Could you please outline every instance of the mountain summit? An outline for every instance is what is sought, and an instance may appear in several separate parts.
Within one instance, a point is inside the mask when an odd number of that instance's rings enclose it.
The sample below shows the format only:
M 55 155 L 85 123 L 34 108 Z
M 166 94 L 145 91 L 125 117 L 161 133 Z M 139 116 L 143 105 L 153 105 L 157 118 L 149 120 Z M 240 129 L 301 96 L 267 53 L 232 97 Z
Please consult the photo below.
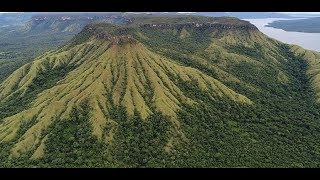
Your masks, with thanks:
M 300 153 L 290 146 L 293 136 L 298 142 L 303 142 L 303 138 L 311 139 L 312 133 L 299 137 L 296 133 L 305 132 L 304 128 L 317 129 L 319 124 L 312 120 L 318 110 L 313 89 L 317 89 L 317 53 L 304 50 L 302 48 L 283 44 L 264 35 L 254 26 L 248 22 L 233 18 L 211 18 L 187 16 L 169 17 L 155 17 L 133 16 L 131 24 L 119 25 L 104 23 L 93 23 L 84 27 L 82 31 L 62 47 L 44 54 L 18 69 L 0 84 L 0 140 L 7 154 L 0 156 L 15 162 L 22 158 L 27 162 L 49 166 L 78 166 L 77 163 L 87 166 L 143 167 L 148 166 L 184 166 L 191 163 L 195 166 L 250 166 L 254 158 L 258 166 L 269 166 L 269 160 L 280 166 L 294 153 L 298 157 L 303 156 L 306 158 L 290 164 L 299 163 L 307 164 L 314 157 L 309 153 Z M 303 120 L 294 113 L 299 109 L 310 120 Z M 314 138 L 311 143 L 316 144 L 320 138 Z M 267 161 L 262 156 L 274 157 Z M 246 151 L 246 155 L 240 152 L 241 149 Z M 270 131 L 274 133 L 270 139 Z M 272 154 L 274 148 L 278 150 Z
M 222 83 L 194 68 L 181 65 L 173 59 L 167 58 L 149 49 L 145 45 L 134 38 L 132 34 L 140 32 L 138 30 L 114 26 L 106 24 L 100 24 L 86 27 L 73 41 L 77 41 L 88 32 L 86 39 L 78 44 L 73 44 L 48 53 L 29 64 L 25 65 L 16 71 L 1 84 L 1 98 L 4 102 L 17 94 L 24 95 L 41 75 L 45 76 L 53 71 L 59 71 L 63 68 L 70 69 L 68 73 L 56 80 L 52 87 L 45 89 L 31 102 L 30 106 L 23 111 L 5 118 L 1 127 L 1 141 L 9 141 L 15 138 L 21 124 L 26 123 L 35 123 L 20 137 L 13 150 L 14 155 L 35 149 L 35 153 L 42 152 L 44 140 L 47 135 L 42 133 L 57 120 L 70 118 L 72 108 L 86 101 L 92 110 L 91 120 L 93 129 L 93 134 L 100 139 L 104 136 L 106 143 L 111 142 L 118 125 L 111 115 L 114 108 L 124 107 L 127 116 L 133 116 L 136 111 L 143 120 L 155 112 L 160 112 L 171 120 L 173 129 L 177 134 L 182 133 L 177 116 L 177 111 L 181 109 L 182 104 L 196 104 L 202 102 L 189 96 L 181 89 L 180 84 L 194 83 L 199 90 L 207 94 L 213 99 L 224 97 L 240 103 L 252 104 L 251 100 L 226 86 Z M 104 129 L 107 125 L 110 129 L 107 133 Z

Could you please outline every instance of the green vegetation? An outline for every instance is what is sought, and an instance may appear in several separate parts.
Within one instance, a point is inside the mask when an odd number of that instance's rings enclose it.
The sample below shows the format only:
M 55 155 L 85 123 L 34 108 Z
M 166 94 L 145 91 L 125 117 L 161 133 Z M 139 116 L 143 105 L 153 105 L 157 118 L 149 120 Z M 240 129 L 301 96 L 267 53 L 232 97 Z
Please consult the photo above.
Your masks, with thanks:
M 36 97 L 39 93 L 46 89 L 48 89 L 53 86 L 61 79 L 66 76 L 66 74 L 74 68 L 75 67 L 65 66 L 67 65 L 63 65 L 58 68 L 48 71 L 41 71 L 32 82 L 28 87 L 27 91 L 24 94 L 20 91 L 15 92 L 5 103 L 0 103 L 0 119 L 4 119 L 4 118 L 17 113 L 30 106 L 30 104 Z
M 125 16 L 123 16 L 119 13 L 94 13 L 88 14 L 84 13 L 48 14 L 44 13 L 40 15 L 34 16 L 30 13 L 21 13 L 9 15 L 10 14 L 1 15 L 0 24 L 2 23 L 1 20 L 6 20 L 4 25 L 8 24 L 8 27 L 0 27 L 0 82 L 1 82 L 17 69 L 23 65 L 32 61 L 36 57 L 47 51 L 55 49 L 65 44 L 83 29 L 87 24 L 100 21 L 117 24 L 127 24 L 129 19 Z M 80 38 L 76 38 L 72 45 L 82 40 Z M 65 17 L 70 17 L 70 20 L 62 19 Z
M 32 61 L 36 57 L 42 54 L 47 51 L 54 49 L 62 45 L 68 41 L 76 32 L 70 33 L 71 32 L 65 33 L 35 33 L 31 32 L 27 33 L 23 33 L 19 32 L 20 25 L 17 27 L 13 27 L 7 30 L 0 30 L 0 41 L 6 43 L 0 43 L 0 83 L 13 72 L 20 67 L 25 64 Z M 4 31 L 11 31 L 11 33 L 1 33 Z
M 44 157 L 39 160 L 29 160 L 31 154 L 27 154 L 18 158 L 4 161 L 8 155 L 8 143 L 1 154 L 2 166 L 15 167 L 100 167 L 157 167 L 160 163 L 164 163 L 162 158 L 166 155 L 163 150 L 169 131 L 169 120 L 160 114 L 154 114 L 145 121 L 136 115 L 130 118 L 125 115 L 122 110 L 124 119 L 118 119 L 120 129 L 116 135 L 116 142 L 113 144 L 105 144 L 92 135 L 92 131 L 89 119 L 90 113 L 90 108 L 87 103 L 83 103 L 80 107 L 73 107 L 71 117 L 58 122 L 45 131 L 48 132 L 48 137 L 45 143 Z
M 88 167 L 111 166 L 106 154 L 105 155 L 103 150 L 106 149 L 107 145 L 98 141 L 96 137 L 92 136 L 92 131 L 89 119 L 90 107 L 84 103 L 78 108 L 73 107 L 70 119 L 66 119 L 58 122 L 53 126 L 47 130 L 49 133 L 48 138 L 45 143 L 45 148 L 43 160 L 39 165 L 41 167 Z
M 264 87 L 264 91 L 254 94 L 247 89 L 239 91 L 244 94 L 248 93 L 248 97 L 254 100 L 255 104 L 254 108 L 250 107 L 236 105 L 225 100 L 217 102 L 205 101 L 209 98 L 202 98 L 204 102 L 200 107 L 194 108 L 186 108 L 180 116 L 182 127 L 191 139 L 192 145 L 185 146 L 182 152 L 187 151 L 188 156 L 183 156 L 183 153 L 179 153 L 177 158 L 186 160 L 178 166 L 187 166 L 188 163 L 198 167 L 270 167 L 319 167 L 319 151 L 318 146 L 320 139 L 317 134 L 319 129 L 319 105 L 314 103 L 314 95 L 306 74 L 306 62 L 292 55 L 289 51 L 288 47 L 284 46 L 282 52 L 290 61 L 283 67 L 288 67 L 286 71 L 291 81 L 290 85 L 284 86 L 279 83 L 274 86 L 263 86 L 274 79 L 271 73 L 267 75 L 263 73 L 253 73 L 260 81 L 265 82 L 259 87 Z M 249 75 L 253 72 L 244 67 Z
M 32 73 L 34 77 L 16 82 L 13 76 L 0 84 L 0 88 L 7 84 L 12 86 L 9 99 L 0 103 L 0 149 L 0 167 L 6 167 L 320 167 L 320 111 L 320 106 L 316 98 L 314 75 L 317 71 L 309 71 L 317 68 L 315 54 L 307 56 L 309 51 L 303 51 L 270 39 L 255 29 L 242 27 L 233 27 L 229 29 L 181 27 L 159 27 L 153 28 L 116 26 L 101 24 L 94 24 L 87 27 L 64 47 L 57 51 L 47 54 L 48 58 L 38 59 L 30 68 L 42 70 Z M 27 87 L 22 87 L 17 83 L 31 80 Z M 154 22 L 154 19 L 144 19 L 139 22 Z M 231 19 L 237 24 L 247 24 L 239 20 Z M 27 90 L 23 93 L 15 94 L 16 90 Z M 174 23 L 175 19 L 171 19 L 169 23 Z M 52 58 L 58 55 L 64 58 Z M 101 38 L 108 35 L 112 38 Z M 230 19 L 225 20 L 231 24 Z

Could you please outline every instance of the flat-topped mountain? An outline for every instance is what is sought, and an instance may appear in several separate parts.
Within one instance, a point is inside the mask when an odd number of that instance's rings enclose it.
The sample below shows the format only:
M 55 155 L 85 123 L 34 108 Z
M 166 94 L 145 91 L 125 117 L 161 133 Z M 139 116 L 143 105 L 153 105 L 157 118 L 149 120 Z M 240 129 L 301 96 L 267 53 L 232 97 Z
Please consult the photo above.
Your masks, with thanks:
M 92 23 L 87 25 L 72 39 L 62 47 L 45 53 L 19 68 L 0 84 L 0 144 L 3 149 L 1 156 L 4 166 L 11 166 L 15 164 L 49 167 L 86 167 L 90 166 L 113 167 L 180 167 L 188 166 L 211 167 L 249 166 L 256 167 L 318 166 L 316 145 L 320 142 L 318 136 L 319 123 L 318 86 L 318 54 L 298 47 L 284 44 L 266 36 L 250 23 L 235 18 L 177 17 L 154 17 L 132 16 L 129 24 Z

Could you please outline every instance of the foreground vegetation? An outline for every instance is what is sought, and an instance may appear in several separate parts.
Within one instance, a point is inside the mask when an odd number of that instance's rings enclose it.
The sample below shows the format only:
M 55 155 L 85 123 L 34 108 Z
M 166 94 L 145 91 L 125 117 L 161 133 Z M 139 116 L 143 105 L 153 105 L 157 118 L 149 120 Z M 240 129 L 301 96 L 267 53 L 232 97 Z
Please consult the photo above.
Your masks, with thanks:
M 185 26 L 162 28 L 150 28 L 134 27 L 112 34 L 109 25 L 97 25 L 98 32 L 88 28 L 63 47 L 38 58 L 34 63 L 21 68 L 0 85 L 0 96 L 8 98 L 0 102 L 0 161 L 0 167 L 319 167 L 320 153 L 320 114 L 317 99 L 317 74 L 316 67 L 317 56 L 306 56 L 307 51 L 269 39 L 257 30 L 250 27 L 239 28 L 234 24 L 229 22 L 231 29 L 199 28 Z M 27 68 L 27 76 L 20 79 L 16 77 Z M 115 37 L 118 41 L 111 41 L 108 36 Z

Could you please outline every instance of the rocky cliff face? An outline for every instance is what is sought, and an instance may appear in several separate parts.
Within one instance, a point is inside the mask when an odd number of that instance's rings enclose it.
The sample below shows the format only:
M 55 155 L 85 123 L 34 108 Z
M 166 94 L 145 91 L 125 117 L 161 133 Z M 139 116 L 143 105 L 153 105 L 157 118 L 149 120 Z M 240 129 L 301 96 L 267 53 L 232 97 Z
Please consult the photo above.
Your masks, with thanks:
M 189 28 L 193 28 L 206 29 L 210 28 L 223 29 L 241 29 L 254 30 L 258 30 L 257 27 L 251 24 L 241 24 L 239 25 L 235 24 L 235 25 L 223 23 L 213 23 L 207 22 L 209 23 L 200 23 L 193 22 L 189 23 L 175 24 L 157 23 L 153 23 L 145 24 L 140 25 L 140 27 L 147 28 L 179 28 L 179 29 L 184 27 Z

